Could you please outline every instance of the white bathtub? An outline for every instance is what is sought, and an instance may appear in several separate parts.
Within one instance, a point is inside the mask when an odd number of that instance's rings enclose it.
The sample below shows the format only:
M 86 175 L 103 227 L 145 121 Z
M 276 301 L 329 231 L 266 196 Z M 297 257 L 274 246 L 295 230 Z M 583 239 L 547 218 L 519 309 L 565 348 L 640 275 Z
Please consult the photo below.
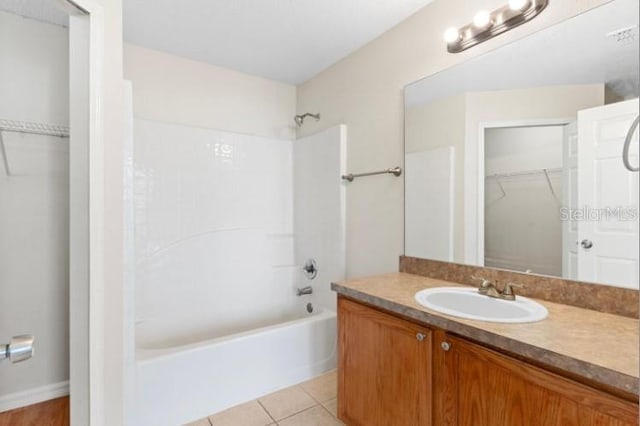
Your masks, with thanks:
M 136 425 L 172 426 L 184 424 L 285 387 L 304 381 L 334 368 L 336 364 L 336 313 L 328 310 L 320 310 L 304 318 L 254 330 L 178 347 L 136 350 Z

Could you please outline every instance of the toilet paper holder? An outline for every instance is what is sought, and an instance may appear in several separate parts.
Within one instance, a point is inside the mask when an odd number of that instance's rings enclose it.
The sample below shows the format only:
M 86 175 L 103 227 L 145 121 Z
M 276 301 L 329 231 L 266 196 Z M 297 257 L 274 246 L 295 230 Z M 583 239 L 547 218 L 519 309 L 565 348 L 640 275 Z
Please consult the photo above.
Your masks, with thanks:
M 17 363 L 31 358 L 34 354 L 34 350 L 33 346 L 34 340 L 34 335 L 17 335 L 19 336 L 14 336 L 8 344 L 0 344 L 0 360 L 7 358 L 13 363 Z

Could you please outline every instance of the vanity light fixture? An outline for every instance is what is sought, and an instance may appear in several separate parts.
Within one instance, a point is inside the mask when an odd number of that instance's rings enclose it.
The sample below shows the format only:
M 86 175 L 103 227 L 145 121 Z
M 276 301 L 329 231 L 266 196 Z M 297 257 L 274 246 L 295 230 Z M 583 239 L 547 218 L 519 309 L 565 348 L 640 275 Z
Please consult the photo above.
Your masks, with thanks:
M 445 42 L 450 43 L 456 42 L 460 40 L 460 34 L 457 28 L 451 27 L 444 31 L 444 38 Z
M 473 19 L 473 24 L 477 29 L 481 29 L 483 30 L 489 28 L 493 24 L 492 19 L 491 13 L 486 10 L 481 10 L 476 13 Z
M 451 53 L 458 53 L 470 48 L 484 41 L 496 36 L 533 19 L 545 9 L 548 4 L 549 0 L 509 0 L 508 4 L 491 12 L 483 10 L 477 12 L 471 23 L 459 28 L 450 28 L 445 31 L 444 35 L 444 39 L 447 44 L 447 50 Z
M 516 11 L 520 11 L 524 9 L 530 5 L 530 1 L 528 0 L 509 0 L 509 5 L 510 9 Z

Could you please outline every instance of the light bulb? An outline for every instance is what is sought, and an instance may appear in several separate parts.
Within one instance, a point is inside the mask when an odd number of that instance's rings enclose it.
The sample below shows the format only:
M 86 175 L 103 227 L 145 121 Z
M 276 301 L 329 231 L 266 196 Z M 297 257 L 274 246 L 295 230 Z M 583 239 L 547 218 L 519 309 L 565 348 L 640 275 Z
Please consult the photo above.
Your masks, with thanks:
M 509 0 L 509 5 L 510 9 L 516 11 L 525 9 L 529 4 L 531 0 Z
M 491 24 L 491 15 L 488 11 L 484 10 L 482 10 L 477 12 L 473 19 L 473 23 L 475 27 L 482 29 L 484 29 L 488 28 Z
M 449 27 L 451 28 L 446 29 L 443 36 L 446 43 L 452 43 L 458 41 L 460 38 L 460 34 L 457 28 L 453 27 Z

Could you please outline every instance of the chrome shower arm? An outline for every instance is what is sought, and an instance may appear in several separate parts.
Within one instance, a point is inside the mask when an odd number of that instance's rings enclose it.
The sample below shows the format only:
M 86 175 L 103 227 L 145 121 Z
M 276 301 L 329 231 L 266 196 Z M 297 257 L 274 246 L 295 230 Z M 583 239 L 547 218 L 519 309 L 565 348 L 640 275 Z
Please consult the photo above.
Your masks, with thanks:
M 317 121 L 321 120 L 320 119 L 320 113 L 315 114 L 310 113 L 306 113 L 299 115 L 295 115 L 294 120 L 298 126 L 298 127 L 302 126 L 303 123 L 306 117 L 310 117 L 315 119 Z

